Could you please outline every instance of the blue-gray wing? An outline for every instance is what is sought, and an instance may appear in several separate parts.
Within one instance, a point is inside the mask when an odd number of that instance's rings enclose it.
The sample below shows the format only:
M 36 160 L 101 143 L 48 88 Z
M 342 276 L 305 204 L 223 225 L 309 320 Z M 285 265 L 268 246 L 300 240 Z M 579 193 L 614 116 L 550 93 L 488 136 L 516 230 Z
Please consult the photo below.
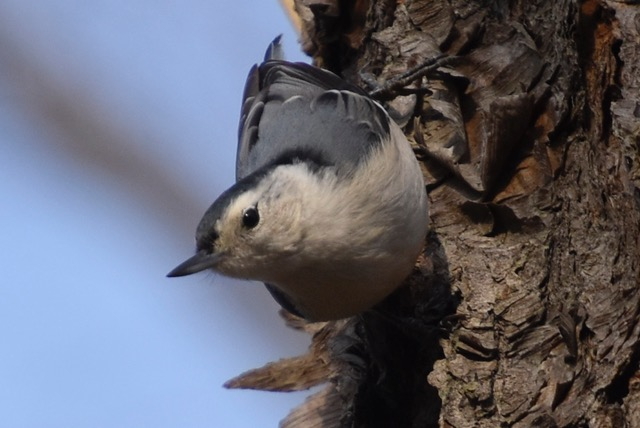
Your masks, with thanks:
M 295 158 L 310 159 L 319 164 L 335 166 L 338 172 L 348 174 L 356 164 L 366 159 L 371 150 L 389 139 L 389 119 L 383 108 L 368 97 L 365 92 L 328 71 L 306 64 L 272 59 L 251 68 L 245 87 L 239 130 L 239 137 L 235 176 L 239 180 L 265 166 L 288 162 Z

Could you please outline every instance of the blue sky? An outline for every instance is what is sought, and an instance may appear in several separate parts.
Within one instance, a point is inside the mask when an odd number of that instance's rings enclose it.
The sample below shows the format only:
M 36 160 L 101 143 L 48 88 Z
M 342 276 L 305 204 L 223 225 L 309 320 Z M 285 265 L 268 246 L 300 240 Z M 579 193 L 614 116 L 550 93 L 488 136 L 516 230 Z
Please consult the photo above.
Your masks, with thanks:
M 283 32 L 288 58 L 303 61 L 292 28 L 277 2 L 145 1 L 4 0 L 0 7 L 0 226 L 3 238 L 0 250 L 0 427 L 271 427 L 307 395 L 224 390 L 221 383 L 245 370 L 305 351 L 309 338 L 285 328 L 277 315 L 277 307 L 261 285 L 205 274 L 179 279 L 166 279 L 164 274 L 192 253 L 196 223 L 215 197 L 233 182 L 237 124 L 242 89 L 249 66 L 260 60 L 270 39 Z

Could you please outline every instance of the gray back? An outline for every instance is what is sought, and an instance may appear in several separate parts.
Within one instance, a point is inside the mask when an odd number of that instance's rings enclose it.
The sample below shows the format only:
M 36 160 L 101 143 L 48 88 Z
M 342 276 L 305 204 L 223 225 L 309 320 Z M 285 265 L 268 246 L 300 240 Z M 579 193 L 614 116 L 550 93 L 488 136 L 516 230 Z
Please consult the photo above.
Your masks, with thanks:
M 261 168 L 281 163 L 290 163 L 296 159 L 312 161 L 323 166 L 334 165 L 338 174 L 348 175 L 358 163 L 366 159 L 371 150 L 389 139 L 389 119 L 385 111 L 362 90 L 346 82 L 334 74 L 310 65 L 276 60 L 269 60 L 251 69 L 245 87 L 239 130 L 239 137 L 236 167 L 236 179 L 241 179 Z

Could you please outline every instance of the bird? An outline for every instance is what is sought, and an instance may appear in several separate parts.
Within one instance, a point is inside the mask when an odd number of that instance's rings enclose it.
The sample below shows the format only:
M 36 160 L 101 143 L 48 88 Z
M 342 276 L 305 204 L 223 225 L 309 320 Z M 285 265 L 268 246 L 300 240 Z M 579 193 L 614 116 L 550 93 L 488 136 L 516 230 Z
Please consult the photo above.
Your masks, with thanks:
M 424 243 L 428 227 L 428 200 L 423 175 L 409 142 L 400 128 L 389 116 L 383 107 L 360 88 L 331 72 L 312 65 L 285 61 L 280 35 L 268 45 L 263 62 L 251 67 L 245 85 L 240 118 L 236 164 L 236 183 L 220 195 L 206 211 L 196 229 L 196 253 L 169 273 L 170 278 L 210 270 L 229 277 L 262 281 L 276 301 L 287 311 L 311 322 L 347 318 L 371 309 L 399 287 L 411 272 Z

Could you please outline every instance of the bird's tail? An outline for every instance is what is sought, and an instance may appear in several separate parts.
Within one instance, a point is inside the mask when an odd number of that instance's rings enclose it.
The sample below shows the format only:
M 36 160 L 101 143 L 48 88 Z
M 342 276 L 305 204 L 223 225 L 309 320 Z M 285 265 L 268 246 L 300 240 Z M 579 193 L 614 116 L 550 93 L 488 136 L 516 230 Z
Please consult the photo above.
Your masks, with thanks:
M 284 51 L 281 42 L 282 34 L 280 34 L 270 43 L 266 50 L 264 58 L 264 62 L 271 60 L 284 60 Z

